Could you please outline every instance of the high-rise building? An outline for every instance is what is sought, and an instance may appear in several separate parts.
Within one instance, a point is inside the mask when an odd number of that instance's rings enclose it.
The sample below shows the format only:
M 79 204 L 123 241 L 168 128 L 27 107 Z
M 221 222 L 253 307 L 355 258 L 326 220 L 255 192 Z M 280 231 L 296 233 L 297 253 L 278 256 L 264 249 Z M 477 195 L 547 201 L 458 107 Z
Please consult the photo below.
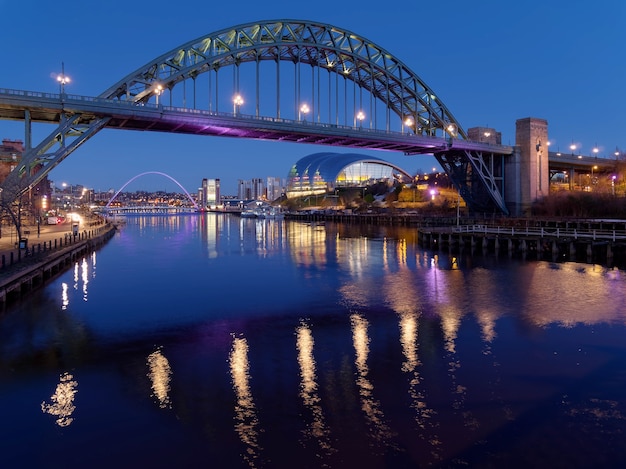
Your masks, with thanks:
M 267 200 L 269 201 L 273 201 L 281 197 L 282 193 L 284 192 L 282 183 L 281 178 L 275 177 L 267 177 L 267 186 L 266 184 Z
M 217 206 L 221 204 L 220 185 L 220 179 L 210 179 L 204 178 L 202 181 L 202 185 L 199 189 L 198 194 L 198 205 L 203 209 L 215 208 Z
M 214 208 L 221 204 L 220 195 L 220 179 L 209 179 L 207 183 L 206 198 L 206 207 L 210 208 Z

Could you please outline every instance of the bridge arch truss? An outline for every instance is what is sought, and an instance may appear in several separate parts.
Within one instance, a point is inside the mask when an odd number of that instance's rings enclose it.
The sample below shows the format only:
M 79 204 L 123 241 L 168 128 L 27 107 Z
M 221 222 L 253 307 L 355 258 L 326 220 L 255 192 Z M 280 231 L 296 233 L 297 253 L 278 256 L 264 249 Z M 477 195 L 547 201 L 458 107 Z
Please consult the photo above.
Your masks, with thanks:
M 195 107 L 216 111 L 229 110 L 267 116 L 282 117 L 341 125 L 352 125 L 356 123 L 365 127 L 411 132 L 423 135 L 436 136 L 450 135 L 466 137 L 463 129 L 431 88 L 404 64 L 389 52 L 355 33 L 327 24 L 296 20 L 276 20 L 239 25 L 206 35 L 167 52 L 124 78 L 99 96 L 106 98 L 138 102 L 158 101 L 174 106 Z M 240 71 L 245 65 L 253 66 L 254 72 L 244 74 Z M 233 101 L 239 95 L 244 103 L 238 104 Z M 207 75 L 204 84 L 200 84 L 200 75 Z M 275 81 L 275 87 L 261 86 Z M 262 64 L 270 65 L 262 70 Z

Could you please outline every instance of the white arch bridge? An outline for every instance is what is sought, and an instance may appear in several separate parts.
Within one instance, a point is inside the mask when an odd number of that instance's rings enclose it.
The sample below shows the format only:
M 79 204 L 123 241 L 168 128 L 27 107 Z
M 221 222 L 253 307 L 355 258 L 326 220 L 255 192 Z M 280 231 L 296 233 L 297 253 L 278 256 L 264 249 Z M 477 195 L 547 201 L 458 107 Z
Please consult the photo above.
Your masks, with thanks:
M 434 154 L 472 211 L 508 213 L 504 197 L 504 160 L 513 153 L 513 147 L 470 141 L 462 127 L 432 89 L 402 62 L 389 52 L 363 37 L 331 25 L 299 20 L 277 20 L 244 24 L 212 33 L 177 47 L 131 73 L 96 97 L 67 95 L 62 84 L 60 94 L 0 89 L 0 118 L 25 121 L 25 152 L 17 166 L 2 184 L 2 197 L 16 196 L 32 187 L 73 151 L 103 128 L 239 137 L 401 152 L 411 155 Z M 31 140 L 31 123 L 56 123 L 56 128 L 34 147 Z

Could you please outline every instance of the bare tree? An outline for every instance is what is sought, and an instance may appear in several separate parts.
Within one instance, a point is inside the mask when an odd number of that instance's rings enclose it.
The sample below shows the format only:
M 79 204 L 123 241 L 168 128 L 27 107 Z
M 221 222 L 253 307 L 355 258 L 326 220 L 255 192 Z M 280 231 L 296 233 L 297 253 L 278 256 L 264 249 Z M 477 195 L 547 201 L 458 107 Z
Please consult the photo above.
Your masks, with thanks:
M 22 221 L 25 198 L 27 188 L 20 187 L 19 181 L 18 183 L 2 187 L 0 190 L 0 219 L 8 219 L 15 228 L 16 230 L 18 242 L 22 239 Z M 21 249 L 18 249 L 18 259 L 21 259 Z

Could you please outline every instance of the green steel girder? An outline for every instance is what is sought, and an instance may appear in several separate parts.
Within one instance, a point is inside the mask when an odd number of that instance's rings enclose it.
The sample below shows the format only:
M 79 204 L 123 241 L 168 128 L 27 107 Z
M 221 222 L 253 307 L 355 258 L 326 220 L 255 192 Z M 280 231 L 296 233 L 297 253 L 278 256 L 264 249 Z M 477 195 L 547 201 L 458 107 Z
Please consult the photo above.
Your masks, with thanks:
M 502 155 L 466 150 L 454 150 L 449 150 L 435 153 L 435 157 L 449 176 L 466 203 L 470 211 L 474 213 L 509 213 L 503 197 L 504 177 L 504 163 Z
M 44 139 L 38 146 L 27 151 L 23 154 L 16 168 L 10 172 L 2 184 L 2 191 L 0 195 L 5 202 L 10 202 L 37 184 L 56 166 L 66 157 L 105 126 L 108 118 L 95 119 L 86 124 L 81 122 L 83 114 L 61 114 L 61 121 L 58 128 Z
M 408 126 L 416 133 L 433 136 L 449 134 L 448 127 L 453 125 L 455 137 L 465 139 L 466 135 L 460 125 L 433 91 L 412 71 L 389 52 L 363 37 L 328 24 L 297 20 L 273 20 L 245 24 L 221 30 L 188 42 L 153 60 L 124 78 L 99 96 L 103 98 L 146 102 L 158 92 L 157 86 L 171 90 L 179 83 L 210 71 L 247 62 L 267 60 L 300 63 L 322 68 L 352 81 L 383 102 L 393 112 L 403 119 L 411 117 L 413 124 Z

